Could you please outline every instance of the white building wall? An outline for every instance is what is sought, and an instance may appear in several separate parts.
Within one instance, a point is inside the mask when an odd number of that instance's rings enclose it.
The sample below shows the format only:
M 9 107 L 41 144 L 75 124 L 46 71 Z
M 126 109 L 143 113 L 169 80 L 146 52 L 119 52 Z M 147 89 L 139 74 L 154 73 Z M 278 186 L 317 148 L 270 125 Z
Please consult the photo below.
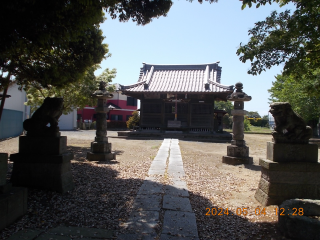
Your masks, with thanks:
M 67 115 L 64 115 L 63 113 L 59 119 L 59 126 L 60 130 L 72 130 L 76 129 L 77 125 L 77 111 L 75 108 L 72 112 Z
M 14 84 L 8 89 L 7 95 L 11 95 L 11 97 L 10 98 L 6 98 L 4 108 L 5 109 L 15 110 L 25 112 L 25 107 L 24 103 L 26 100 L 26 92 L 23 90 L 19 91 L 18 86 Z

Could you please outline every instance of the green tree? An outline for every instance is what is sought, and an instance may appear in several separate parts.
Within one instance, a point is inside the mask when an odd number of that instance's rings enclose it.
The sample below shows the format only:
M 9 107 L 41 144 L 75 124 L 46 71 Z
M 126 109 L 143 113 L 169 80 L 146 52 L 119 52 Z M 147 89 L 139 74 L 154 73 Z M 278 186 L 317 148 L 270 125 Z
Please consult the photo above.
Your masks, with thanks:
M 155 1 L 151 0 L 141 1 L 113 0 L 96 0 L 92 1 L 82 0 L 10 0 L 2 3 L 0 10 L 0 20 L 2 24 L 0 39 L 0 90 L 6 95 L 9 84 L 14 80 L 22 87 L 32 83 L 39 84 L 44 87 L 61 87 L 76 82 L 83 77 L 93 65 L 100 63 L 107 53 L 106 45 L 102 43 L 104 38 L 98 25 L 104 21 L 103 10 L 109 12 L 112 18 L 117 18 L 121 21 L 127 21 L 131 19 L 139 24 L 147 24 L 154 18 L 165 16 L 172 4 L 171 0 L 161 0 Z M 0 104 L 0 119 L 5 99 L 5 97 Z
M 250 122 L 246 117 L 244 120 L 244 131 L 250 131 L 251 130 L 250 127 Z
M 232 128 L 232 120 L 233 120 L 227 112 L 223 117 L 222 119 L 223 125 L 225 128 Z
M 256 75 L 275 65 L 284 64 L 283 74 L 288 76 L 290 74 L 300 78 L 303 75 L 312 76 L 315 70 L 320 68 L 319 54 L 320 48 L 320 34 L 319 30 L 320 22 L 319 14 L 320 8 L 320 1 L 300 0 L 243 0 L 243 9 L 247 6 L 251 7 L 252 3 L 256 3 L 256 7 L 270 3 L 275 2 L 282 6 L 290 2 L 295 5 L 295 10 L 291 13 L 290 9 L 280 13 L 275 11 L 263 21 L 255 22 L 255 27 L 249 30 L 249 36 L 251 36 L 249 41 L 246 45 L 241 44 L 237 51 L 237 55 L 239 55 L 242 62 L 251 61 L 251 68 L 248 72 L 249 74 Z
M 273 102 L 289 102 L 291 105 L 294 111 L 298 113 L 306 122 L 312 121 L 318 119 L 320 115 L 320 98 L 310 93 L 309 89 L 313 87 L 313 79 L 308 79 L 305 75 L 303 79 L 297 81 L 293 75 L 288 76 L 282 75 L 276 75 L 276 81 L 272 82 L 272 87 L 268 91 L 271 97 L 269 100 Z
M 105 81 L 108 85 L 107 90 L 111 92 L 115 91 L 115 87 L 110 84 L 116 75 L 116 69 L 109 70 L 108 68 L 104 70 L 102 74 L 95 78 L 94 72 L 96 69 L 96 67 L 91 67 L 84 77 L 75 83 L 71 83 L 64 87 L 60 88 L 53 86 L 49 86 L 46 88 L 42 87 L 39 83 L 36 82 L 30 83 L 26 89 L 27 93 L 27 102 L 24 104 L 31 106 L 31 112 L 34 112 L 43 102 L 46 97 L 62 97 L 64 100 L 64 105 L 63 114 L 67 114 L 77 107 L 82 108 L 87 105 L 94 106 L 96 105 L 96 99 L 91 98 L 91 94 L 97 89 L 100 81 Z
M 248 111 L 246 115 L 250 118 L 261 118 L 260 114 L 256 111 Z
M 103 11 L 108 12 L 112 19 L 118 18 L 122 23 L 130 19 L 140 25 L 144 25 L 161 16 L 166 16 L 172 5 L 172 0 L 146 0 L 142 1 L 132 0 L 44 0 L 10 0 L 2 3 L 0 10 L 0 19 L 2 23 L 0 42 L 0 90 L 5 89 L 14 77 L 20 85 L 25 85 L 31 82 L 36 81 L 45 87 L 49 85 L 60 87 L 71 82 L 75 82 L 84 75 L 88 68 L 101 62 L 105 54 L 105 45 L 101 43 L 104 39 L 98 25 L 105 20 Z M 218 0 L 209 0 L 210 4 Z M 198 0 L 201 4 L 203 0 Z
M 0 10 L 0 19 L 8 23 L 3 25 L 2 32 L 0 39 L 0 80 L 1 84 L 0 88 L 5 88 L 13 77 L 19 85 L 26 85 L 30 82 L 37 82 L 45 87 L 49 85 L 58 86 L 62 86 L 71 82 L 75 82 L 82 77 L 90 67 L 101 62 L 106 53 L 106 45 L 102 43 L 104 38 L 98 24 L 103 22 L 104 18 L 100 4 L 96 0 L 89 5 L 83 1 L 52 0 L 46 1 L 37 0 L 33 1 L 23 0 L 13 0 L 3 3 Z
M 49 0 L 45 1 L 37 0 L 32 1 L 26 0 L 12 0 L 1 3 L 0 14 L 0 21 L 7 23 L 2 25 L 0 40 L 0 88 L 7 86 L 12 76 L 23 86 L 31 81 L 37 81 L 43 86 L 51 85 L 58 86 L 77 81 L 90 67 L 101 62 L 105 54 L 102 34 L 98 25 L 104 21 L 103 9 L 109 12 L 112 18 L 117 18 L 121 21 L 127 21 L 131 19 L 139 24 L 147 24 L 154 18 L 166 15 L 173 3 L 169 0 L 149 1 L 108 0 L 91 1 L 81 0 Z
M 233 102 L 227 101 L 219 101 L 215 102 L 215 109 L 222 110 L 228 111 L 226 112 L 230 115 L 228 116 L 231 116 L 231 112 L 234 108 L 233 104 L 231 103 Z
M 132 115 L 128 120 L 126 123 L 127 124 L 127 128 L 129 129 L 133 129 L 134 127 L 139 125 L 140 120 L 140 116 L 138 111 L 134 111 L 132 114 Z

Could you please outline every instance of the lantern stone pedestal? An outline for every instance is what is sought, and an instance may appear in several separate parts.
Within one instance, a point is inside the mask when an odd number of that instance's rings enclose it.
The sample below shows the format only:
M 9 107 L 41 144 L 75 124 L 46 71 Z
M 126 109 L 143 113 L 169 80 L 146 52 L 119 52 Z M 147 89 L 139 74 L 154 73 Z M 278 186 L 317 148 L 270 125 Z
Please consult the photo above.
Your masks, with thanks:
M 27 189 L 19 187 L 12 187 L 11 183 L 6 183 L 6 179 L 8 164 L 8 153 L 0 153 L 0 231 L 6 227 L 11 224 L 22 216 L 27 212 Z
M 87 159 L 90 161 L 108 161 L 116 159 L 115 153 L 111 152 L 112 146 L 111 148 L 111 143 L 108 143 L 107 132 L 107 123 L 106 119 L 108 110 L 107 105 L 107 99 L 114 96 L 108 92 L 105 88 L 106 84 L 101 80 L 99 89 L 95 91 L 91 96 L 98 99 L 97 103 L 97 107 L 95 109 L 97 113 L 96 116 L 96 134 L 95 141 L 91 142 L 91 152 L 87 152 Z
M 12 172 L 11 181 L 14 186 L 21 186 L 31 188 L 36 188 L 56 191 L 62 193 L 73 190 L 74 186 L 71 169 L 71 161 L 73 158 L 73 153 L 66 152 L 67 146 L 67 136 L 53 137 L 42 137 L 20 136 L 19 139 L 19 153 L 13 154 L 10 155 L 10 160 L 14 162 Z
M 247 147 L 244 138 L 244 116 L 246 113 L 246 111 L 242 109 L 244 108 L 244 101 L 250 101 L 252 96 L 249 96 L 242 91 L 243 86 L 242 83 L 236 83 L 236 91 L 226 98 L 230 101 L 234 101 L 234 110 L 232 110 L 233 120 L 233 131 L 231 145 L 227 146 L 227 156 L 222 156 L 222 162 L 228 164 L 232 165 L 247 164 L 253 164 L 253 158 L 249 156 L 249 147 Z
M 91 152 L 87 152 L 87 159 L 90 161 L 104 161 L 115 160 L 116 158 L 116 157 L 115 153 L 111 152 L 111 143 L 106 142 L 108 141 L 101 142 L 93 141 L 95 142 L 91 142 Z

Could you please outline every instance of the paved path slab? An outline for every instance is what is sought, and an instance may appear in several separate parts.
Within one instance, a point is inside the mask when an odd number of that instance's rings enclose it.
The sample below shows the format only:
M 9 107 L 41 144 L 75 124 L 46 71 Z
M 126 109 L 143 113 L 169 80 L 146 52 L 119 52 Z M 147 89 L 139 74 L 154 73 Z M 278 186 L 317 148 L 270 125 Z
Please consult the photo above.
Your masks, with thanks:
M 146 178 L 139 191 L 133 205 L 133 211 L 130 216 L 128 221 L 124 224 L 129 232 L 121 235 L 117 238 L 123 240 L 130 239 L 158 239 L 162 240 L 189 239 L 199 240 L 198 236 L 195 215 L 192 211 L 186 182 L 180 179 L 185 176 L 179 143 L 178 139 L 165 139 L 160 147 L 158 152 L 151 165 L 148 173 L 149 177 Z M 172 185 L 162 185 L 159 180 L 159 176 L 164 177 L 166 173 Z M 160 212 L 164 213 L 164 218 L 160 220 Z
M 169 210 L 165 212 L 162 230 L 162 234 L 166 234 L 170 233 L 170 235 L 176 236 L 187 237 L 191 237 L 198 238 L 197 225 L 196 226 L 195 214 L 190 212 L 175 211 L 171 211 Z
M 182 211 L 188 212 L 192 212 L 192 209 L 189 198 L 185 197 L 176 196 L 168 195 L 164 195 L 163 200 L 163 209 L 169 210 Z
M 156 232 L 156 228 L 157 228 L 160 222 L 160 211 L 135 211 L 130 214 L 130 216 L 128 220 L 124 225 L 129 231 L 133 231 L 133 233 L 138 233 L 136 234 L 142 233 L 157 234 Z

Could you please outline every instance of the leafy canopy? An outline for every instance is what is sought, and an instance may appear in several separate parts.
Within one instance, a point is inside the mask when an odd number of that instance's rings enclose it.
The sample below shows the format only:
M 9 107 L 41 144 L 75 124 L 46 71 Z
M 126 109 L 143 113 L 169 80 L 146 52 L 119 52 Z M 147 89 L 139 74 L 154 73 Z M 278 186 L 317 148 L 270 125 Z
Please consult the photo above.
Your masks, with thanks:
M 231 116 L 231 112 L 234 108 L 233 104 L 231 103 L 233 102 L 227 101 L 215 101 L 215 109 L 224 110 L 228 113 L 229 116 Z
M 36 82 L 30 83 L 26 89 L 28 101 L 24 104 L 31 106 L 31 112 L 34 112 L 43 102 L 46 97 L 62 97 L 64 100 L 64 105 L 63 114 L 67 114 L 77 107 L 82 108 L 87 105 L 92 106 L 96 106 L 96 99 L 91 98 L 91 94 L 98 88 L 100 81 L 103 81 L 107 83 L 107 89 L 110 93 L 115 91 L 115 87 L 110 84 L 116 76 L 116 69 L 109 70 L 108 68 L 104 70 L 102 74 L 97 77 L 93 74 L 97 67 L 91 67 L 87 72 L 83 78 L 78 81 L 74 83 L 69 83 L 66 87 L 60 88 L 53 86 L 49 86 L 46 88 L 42 87 L 39 83 Z
M 12 0 L 1 3 L 0 18 L 2 25 L 0 39 L 0 90 L 4 89 L 14 78 L 19 85 L 27 85 L 33 81 L 45 87 L 50 86 L 60 87 L 76 81 L 84 76 L 90 67 L 101 62 L 107 52 L 106 45 L 102 43 L 104 38 L 98 25 L 104 21 L 103 9 L 109 12 L 112 18 L 117 18 L 121 21 L 127 21 L 131 19 L 139 24 L 147 24 L 154 18 L 166 15 L 173 3 L 169 0 L 147 0 L 143 1 L 111 0 Z
M 293 75 L 288 76 L 282 75 L 276 75 L 276 81 L 272 82 L 272 87 L 268 91 L 271 97 L 270 100 L 273 102 L 289 102 L 292 106 L 293 110 L 303 117 L 306 122 L 313 120 L 318 119 L 320 114 L 320 100 L 319 95 L 311 94 L 309 89 L 313 88 L 314 84 L 314 79 L 310 79 L 305 76 L 300 82 L 296 80 Z M 316 75 L 320 75 L 320 70 L 313 74 Z
M 256 3 L 256 8 L 268 3 L 275 2 L 282 6 L 290 2 L 294 3 L 296 9 L 291 13 L 290 9 L 278 14 L 275 10 L 266 20 L 255 23 L 255 27 L 249 30 L 250 41 L 244 45 L 241 43 L 237 51 L 237 55 L 239 55 L 242 62 L 251 61 L 251 68 L 248 72 L 249 74 L 256 75 L 275 65 L 284 64 L 283 74 L 286 75 L 294 74 L 295 76 L 300 77 L 304 74 L 311 76 L 316 69 L 320 68 L 320 60 L 319 56 L 320 46 L 320 30 L 319 32 L 320 20 L 319 16 L 320 8 L 320 0 L 311 1 L 307 0 L 243 0 L 243 8 L 246 6 L 252 7 L 252 3 Z

